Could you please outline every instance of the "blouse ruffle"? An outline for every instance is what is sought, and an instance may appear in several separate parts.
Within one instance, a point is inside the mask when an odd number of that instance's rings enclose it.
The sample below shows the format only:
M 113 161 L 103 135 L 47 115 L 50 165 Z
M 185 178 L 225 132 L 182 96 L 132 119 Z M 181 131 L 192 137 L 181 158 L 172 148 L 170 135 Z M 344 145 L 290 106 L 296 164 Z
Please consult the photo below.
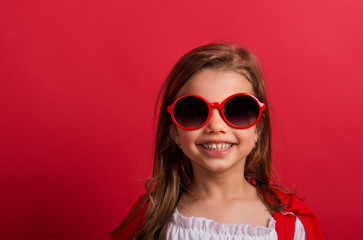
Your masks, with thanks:
M 236 224 L 218 223 L 212 220 L 200 217 L 185 217 L 180 214 L 176 209 L 172 216 L 171 222 L 169 223 L 167 235 L 167 239 L 180 240 L 193 240 L 197 239 L 204 240 L 208 239 L 209 240 L 213 239 L 216 240 L 237 240 L 243 239 L 250 240 L 254 239 L 263 240 L 277 240 L 277 235 L 275 228 L 276 221 L 271 217 L 267 227 L 262 226 L 258 226 L 254 227 L 248 224 Z

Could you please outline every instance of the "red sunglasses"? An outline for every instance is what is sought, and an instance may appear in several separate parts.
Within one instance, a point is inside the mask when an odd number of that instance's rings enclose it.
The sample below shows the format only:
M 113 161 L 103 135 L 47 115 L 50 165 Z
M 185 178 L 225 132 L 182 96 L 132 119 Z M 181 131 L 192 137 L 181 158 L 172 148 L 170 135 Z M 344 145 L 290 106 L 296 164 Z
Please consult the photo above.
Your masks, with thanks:
M 167 110 L 170 114 L 174 123 L 179 127 L 186 130 L 193 130 L 201 128 L 207 123 L 210 118 L 211 114 L 213 108 L 219 108 L 224 121 L 231 127 L 239 129 L 243 129 L 251 127 L 257 123 L 261 117 L 262 112 L 265 108 L 265 104 L 260 102 L 255 96 L 245 93 L 238 93 L 230 96 L 221 103 L 215 102 L 211 103 L 197 95 L 190 94 L 179 97 L 172 104 L 167 107 Z

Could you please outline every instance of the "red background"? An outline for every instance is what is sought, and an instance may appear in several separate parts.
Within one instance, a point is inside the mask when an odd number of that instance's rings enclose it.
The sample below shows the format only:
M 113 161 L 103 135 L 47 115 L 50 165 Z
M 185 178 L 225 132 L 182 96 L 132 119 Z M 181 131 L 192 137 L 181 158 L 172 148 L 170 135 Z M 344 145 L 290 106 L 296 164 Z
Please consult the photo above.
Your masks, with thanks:
M 272 106 L 274 162 L 283 184 L 290 188 L 294 185 L 320 220 L 325 239 L 358 239 L 362 229 L 361 218 L 363 211 L 361 138 L 363 133 L 361 124 L 363 113 L 362 101 L 363 51 L 363 5 L 361 0 L 249 1 L 155 1 L 77 0 L 47 1 L 3 0 L 0 11 L 0 239 L 108 239 L 107 234 L 117 226 L 134 200 L 143 190 L 143 179 L 151 174 L 151 160 L 155 122 L 153 111 L 158 89 L 173 65 L 182 54 L 195 47 L 215 40 L 230 39 L 242 42 L 256 54 L 262 64 L 268 87 L 268 96 Z

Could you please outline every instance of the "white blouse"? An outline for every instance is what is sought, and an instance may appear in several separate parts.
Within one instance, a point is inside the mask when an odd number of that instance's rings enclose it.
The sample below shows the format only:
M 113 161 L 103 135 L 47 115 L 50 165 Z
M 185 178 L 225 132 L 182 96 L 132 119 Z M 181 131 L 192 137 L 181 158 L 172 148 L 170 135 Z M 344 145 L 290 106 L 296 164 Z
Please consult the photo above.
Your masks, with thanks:
M 167 232 L 167 240 L 233 240 L 273 240 L 278 240 L 275 228 L 276 221 L 271 217 L 267 227 L 261 226 L 252 227 L 251 225 L 218 223 L 212 220 L 201 217 L 184 217 L 176 209 L 172 216 Z M 295 233 L 294 240 L 305 240 L 305 229 L 297 216 L 295 226 Z M 289 212 L 283 212 L 283 214 L 293 214 Z

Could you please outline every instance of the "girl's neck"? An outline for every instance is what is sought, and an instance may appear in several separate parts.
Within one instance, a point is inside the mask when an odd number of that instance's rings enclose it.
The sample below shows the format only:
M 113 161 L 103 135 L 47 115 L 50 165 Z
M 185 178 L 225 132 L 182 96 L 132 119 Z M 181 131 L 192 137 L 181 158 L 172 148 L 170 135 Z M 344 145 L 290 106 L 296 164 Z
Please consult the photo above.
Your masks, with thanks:
M 190 191 L 192 195 L 200 199 L 212 199 L 216 200 L 225 201 L 232 200 L 238 198 L 248 198 L 250 195 L 255 193 L 255 188 L 250 184 L 246 180 L 243 175 L 243 171 L 240 171 L 233 173 L 211 174 L 195 173 L 194 178 L 190 186 Z

